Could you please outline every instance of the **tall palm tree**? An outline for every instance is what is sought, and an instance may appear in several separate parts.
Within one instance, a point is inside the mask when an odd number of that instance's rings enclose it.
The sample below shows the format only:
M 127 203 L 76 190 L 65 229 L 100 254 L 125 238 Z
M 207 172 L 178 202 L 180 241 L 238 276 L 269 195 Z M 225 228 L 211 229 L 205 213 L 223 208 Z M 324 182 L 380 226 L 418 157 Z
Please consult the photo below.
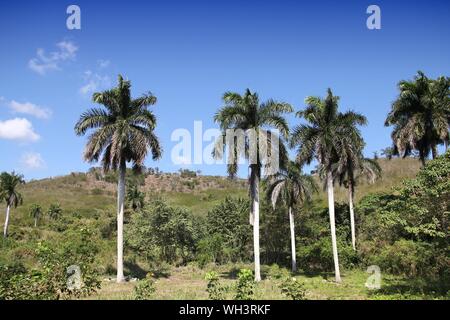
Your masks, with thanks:
M 42 215 L 42 208 L 41 206 L 37 204 L 33 204 L 30 209 L 30 215 L 34 220 L 34 227 L 37 227 L 37 224 L 39 219 Z
M 279 144 L 277 149 L 273 139 L 277 139 L 280 137 L 266 128 L 272 127 L 278 130 L 284 138 L 288 138 L 289 132 L 288 125 L 282 114 L 294 111 L 289 104 L 270 99 L 261 104 L 257 93 L 252 93 L 248 88 L 243 95 L 232 92 L 226 92 L 223 96 L 223 100 L 225 104 L 215 115 L 214 119 L 220 126 L 225 136 L 218 141 L 224 146 L 229 145 L 229 156 L 227 169 L 230 176 L 235 176 L 238 168 L 238 157 L 244 157 L 249 160 L 249 182 L 251 202 L 250 222 L 253 226 L 254 244 L 255 276 L 256 281 L 261 281 L 260 268 L 259 231 L 259 187 L 262 169 L 267 169 L 267 160 L 270 161 L 271 153 L 267 148 L 268 144 L 275 149 L 279 156 L 278 159 L 284 159 L 286 151 L 282 148 L 283 144 Z M 244 133 L 244 141 L 243 146 L 233 137 L 229 138 L 230 131 L 234 133 L 240 132 Z M 223 150 L 216 148 L 213 153 L 216 158 L 223 157 Z M 256 149 L 256 157 L 254 152 Z
M 104 108 L 93 108 L 83 113 L 75 126 L 76 135 L 84 135 L 90 129 L 96 129 L 89 137 L 84 154 L 85 161 L 96 162 L 101 158 L 103 171 L 118 170 L 117 223 L 117 282 L 122 282 L 124 278 L 123 271 L 123 227 L 126 165 L 129 161 L 138 172 L 142 167 L 149 150 L 151 151 L 154 160 L 160 159 L 162 151 L 159 140 L 154 132 L 156 125 L 156 117 L 147 107 L 155 104 L 157 100 L 150 92 L 137 99 L 132 99 L 130 91 L 131 83 L 119 75 L 117 87 L 100 93 L 93 93 L 93 103 L 103 104 Z
M 312 193 L 317 191 L 317 187 L 314 180 L 311 176 L 303 174 L 299 166 L 294 161 L 289 161 L 285 169 L 280 170 L 278 174 L 270 177 L 269 182 L 269 186 L 267 191 L 267 195 L 271 202 L 273 207 L 275 208 L 277 202 L 280 198 L 288 208 L 288 212 L 290 228 L 291 244 L 291 250 L 292 272 L 296 272 L 297 268 L 296 259 L 295 230 L 293 208 L 298 205 L 302 204 L 306 201 L 310 200 Z
M 350 137 L 345 137 L 347 141 L 341 144 L 341 149 L 340 158 L 336 168 L 335 176 L 336 174 L 339 178 L 339 184 L 348 190 L 348 196 L 350 216 L 351 234 L 352 246 L 355 251 L 356 249 L 355 216 L 354 213 L 354 199 L 355 189 L 359 180 L 363 178 L 367 179 L 369 183 L 374 183 L 381 175 L 381 168 L 376 159 L 364 158 L 362 151 L 363 142 L 358 139 L 347 139 Z
M 291 147 L 298 147 L 297 154 L 297 161 L 300 165 L 309 164 L 315 159 L 319 162 L 321 170 L 325 172 L 325 179 L 328 198 L 329 214 L 335 274 L 336 282 L 341 282 L 336 236 L 335 221 L 334 198 L 334 181 L 336 177 L 333 173 L 334 169 L 340 158 L 341 148 L 344 138 L 349 136 L 353 137 L 358 135 L 356 126 L 366 124 L 366 118 L 360 114 L 350 111 L 341 114 L 338 110 L 339 97 L 333 95 L 331 89 L 328 89 L 327 97 L 324 100 L 319 97 L 307 97 L 305 101 L 307 105 L 305 110 L 297 112 L 297 116 L 305 119 L 309 123 L 296 126 L 293 131 L 291 139 Z
M 59 203 L 54 203 L 50 205 L 48 210 L 47 213 L 49 217 L 53 220 L 58 220 L 62 215 L 62 209 Z
M 11 207 L 15 208 L 23 203 L 23 198 L 20 192 L 18 192 L 17 187 L 25 182 L 22 175 L 18 174 L 13 171 L 11 174 L 4 172 L 0 175 L 0 200 L 4 200 L 6 203 L 6 215 L 3 235 L 5 239 L 8 233 L 8 229 L 10 216 L 10 211 Z
M 427 78 L 423 72 L 419 71 L 412 81 L 402 80 L 398 85 L 400 92 L 399 96 L 395 101 L 385 123 L 386 126 L 395 126 L 391 135 L 396 153 L 405 157 L 411 154 L 414 150 L 418 151 L 420 160 L 423 164 L 431 152 L 433 159 L 438 156 L 437 147 L 440 144 L 448 145 L 449 139 L 450 109 L 450 92 L 449 88 L 450 82 L 450 78 L 441 77 L 436 80 L 431 80 Z
M 133 185 L 128 189 L 127 193 L 126 200 L 129 207 L 134 211 L 136 211 L 143 208 L 145 203 L 145 194 L 139 190 L 138 186 L 137 185 Z

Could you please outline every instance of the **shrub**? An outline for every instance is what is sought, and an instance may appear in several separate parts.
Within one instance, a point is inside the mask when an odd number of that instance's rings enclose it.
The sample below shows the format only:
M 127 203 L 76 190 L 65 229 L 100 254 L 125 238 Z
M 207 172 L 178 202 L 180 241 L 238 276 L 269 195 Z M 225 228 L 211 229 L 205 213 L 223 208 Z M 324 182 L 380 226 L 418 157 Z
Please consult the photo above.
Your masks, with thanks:
M 100 287 L 100 283 L 95 265 L 95 257 L 98 250 L 93 239 L 92 233 L 88 230 L 83 228 L 64 233 L 64 237 L 67 241 L 63 243 L 39 243 L 34 253 L 38 262 L 37 268 L 33 269 L 27 269 L 22 264 L 6 265 L 0 265 L 0 299 L 65 299 L 89 295 L 94 292 Z M 80 272 L 75 274 L 71 273 L 75 270 Z
M 135 287 L 134 290 L 134 299 L 137 300 L 150 300 L 156 290 L 154 284 L 154 282 L 152 278 L 152 274 L 148 273 L 150 274 L 147 274 L 146 278 L 141 280 L 137 282 Z
M 225 295 L 227 291 L 227 287 L 224 286 L 220 283 L 218 274 L 216 272 L 212 271 L 207 273 L 206 272 L 205 280 L 208 281 L 207 288 L 206 292 L 207 290 L 209 297 L 209 299 L 214 300 L 223 300 L 225 299 Z
M 255 291 L 256 287 L 256 283 L 254 280 L 254 276 L 252 271 L 248 269 L 241 269 L 238 275 L 238 281 L 236 287 L 236 291 L 235 300 L 253 300 L 254 298 Z
M 207 255 L 211 258 L 209 262 L 225 263 L 230 262 L 246 261 L 250 259 L 252 235 L 252 229 L 248 222 L 249 208 L 248 200 L 227 198 L 208 212 L 206 226 L 207 224 L 207 238 L 206 242 L 213 245 L 213 251 L 208 253 L 206 243 L 203 243 L 203 247 L 198 249 L 202 255 Z
M 306 291 L 303 284 L 295 278 L 287 278 L 281 283 L 280 288 L 282 293 L 293 300 L 305 300 Z

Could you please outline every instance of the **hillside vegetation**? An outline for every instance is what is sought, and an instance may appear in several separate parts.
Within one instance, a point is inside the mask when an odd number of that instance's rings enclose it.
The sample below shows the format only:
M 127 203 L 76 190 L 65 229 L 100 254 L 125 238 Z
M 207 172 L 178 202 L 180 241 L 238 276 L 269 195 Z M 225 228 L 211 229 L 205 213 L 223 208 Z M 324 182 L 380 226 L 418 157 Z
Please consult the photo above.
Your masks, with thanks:
M 108 178 L 96 178 L 94 173 L 73 173 L 66 176 L 30 181 L 19 189 L 24 198 L 24 204 L 15 209 L 12 215 L 12 230 L 18 226 L 32 226 L 32 220 L 28 214 L 32 204 L 36 203 L 47 209 L 51 203 L 59 203 L 64 210 L 65 214 L 76 213 L 88 217 L 95 210 L 107 210 L 115 214 L 116 206 L 116 183 L 108 182 Z M 249 191 L 245 179 L 231 180 L 225 177 L 215 176 L 200 176 L 187 177 L 179 173 L 160 173 L 158 174 L 148 175 L 142 183 L 141 190 L 147 193 L 147 197 L 162 196 L 170 203 L 177 206 L 183 206 L 191 210 L 194 215 L 205 216 L 208 210 L 228 196 L 245 197 Z M 420 167 L 420 162 L 415 159 L 400 159 L 396 158 L 391 160 L 378 159 L 383 171 L 383 177 L 372 184 L 362 180 L 356 192 L 356 201 L 360 200 L 365 194 L 388 190 L 405 179 L 414 177 Z M 336 192 L 336 201 L 347 202 L 347 190 L 337 187 Z M 0 206 L 0 215 L 4 220 L 4 205 L 3 202 Z M 326 201 L 326 193 L 321 191 L 318 198 Z

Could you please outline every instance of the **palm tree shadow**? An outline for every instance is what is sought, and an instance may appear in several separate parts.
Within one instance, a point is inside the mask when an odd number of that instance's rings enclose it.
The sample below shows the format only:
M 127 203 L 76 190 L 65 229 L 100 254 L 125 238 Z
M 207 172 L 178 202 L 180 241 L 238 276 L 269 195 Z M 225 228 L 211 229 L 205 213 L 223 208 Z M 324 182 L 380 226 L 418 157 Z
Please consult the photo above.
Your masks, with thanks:
M 141 279 L 145 278 L 148 272 L 139 266 L 137 263 L 128 261 L 124 261 L 124 266 L 128 272 L 127 272 L 131 277 Z

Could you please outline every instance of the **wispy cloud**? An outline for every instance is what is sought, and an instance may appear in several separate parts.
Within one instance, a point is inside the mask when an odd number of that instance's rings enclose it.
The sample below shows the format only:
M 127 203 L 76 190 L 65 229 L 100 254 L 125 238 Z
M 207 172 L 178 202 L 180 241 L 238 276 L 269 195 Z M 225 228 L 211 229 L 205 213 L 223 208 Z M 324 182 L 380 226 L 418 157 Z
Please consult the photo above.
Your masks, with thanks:
M 11 109 L 13 113 L 15 113 L 31 115 L 39 119 L 48 119 L 52 116 L 52 111 L 48 108 L 41 107 L 35 104 L 29 102 L 21 103 L 18 102 L 14 100 L 12 100 L 12 101 L 8 103 L 9 108 Z
M 88 70 L 89 71 L 85 71 L 84 76 L 83 76 L 85 84 L 80 88 L 79 92 L 83 95 L 88 95 L 92 93 L 100 90 L 105 89 L 110 86 L 111 86 L 111 80 L 109 76 L 105 75 L 101 75 L 97 73 L 93 73 L 92 71 Z
M 101 68 L 105 68 L 109 67 L 110 63 L 110 61 L 108 60 L 104 60 L 100 59 L 99 61 L 98 59 L 98 67 Z
M 40 139 L 40 137 L 34 130 L 31 122 L 24 118 L 15 118 L 10 120 L 0 121 L 0 139 L 17 140 L 23 142 L 34 142 Z
M 21 165 L 26 169 L 32 170 L 39 169 L 45 167 L 45 162 L 42 157 L 41 154 L 33 152 L 28 152 L 30 153 L 25 153 L 22 157 L 20 161 Z
M 31 70 L 41 75 L 45 75 L 48 71 L 61 70 L 61 63 L 65 61 L 72 60 L 76 59 L 76 53 L 79 49 L 73 42 L 69 41 L 62 41 L 56 44 L 57 50 L 46 54 L 45 50 L 41 48 L 37 49 L 37 56 L 29 60 L 28 65 Z

